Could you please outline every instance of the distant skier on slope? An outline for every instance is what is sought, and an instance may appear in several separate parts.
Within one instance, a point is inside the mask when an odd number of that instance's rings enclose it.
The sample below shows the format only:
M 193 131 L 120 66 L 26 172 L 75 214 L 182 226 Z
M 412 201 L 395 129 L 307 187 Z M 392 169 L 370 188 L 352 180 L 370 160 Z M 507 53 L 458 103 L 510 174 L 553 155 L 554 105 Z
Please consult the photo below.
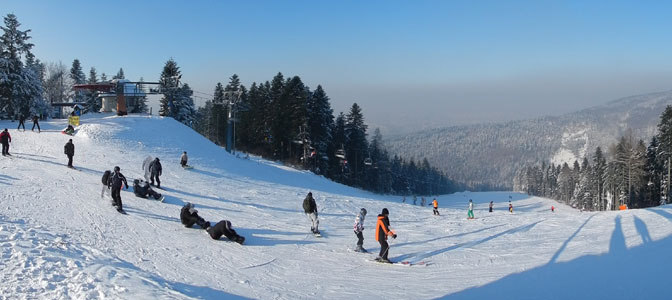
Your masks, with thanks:
M 188 152 L 184 151 L 180 158 L 180 163 L 183 168 L 187 167 L 188 158 L 187 153 Z
M 512 213 L 513 213 L 513 207 L 511 202 L 509 199 L 509 212 Z
M 493 201 L 491 201 L 489 205 L 489 211 L 490 213 L 493 212 L 493 204 L 494 206 Z
M 438 210 L 438 202 L 435 197 L 432 202 L 433 206 L 433 214 L 436 215 L 440 215 L 439 211 Z
M 72 139 L 68 139 L 70 140 L 65 144 L 64 149 L 64 153 L 68 158 L 68 163 L 67 167 L 72 168 L 74 168 L 72 164 L 73 160 L 74 153 L 75 151 L 75 147 L 73 143 Z
M 161 199 L 162 195 L 153 190 L 148 182 L 145 181 L 140 179 L 134 179 L 133 184 L 134 182 L 134 194 L 138 197 L 147 199 L 150 196 L 157 200 Z
M 0 134 L 0 142 L 2 145 L 2 155 L 5 156 L 10 155 L 9 152 L 9 145 L 11 142 L 11 136 L 9 133 L 7 128 L 5 128 Z
M 159 177 L 162 173 L 162 167 L 159 159 L 157 156 L 149 165 L 150 177 L 151 185 L 154 185 L 154 181 L 156 180 L 156 187 L 159 188 L 161 183 Z
M 366 254 L 367 250 L 363 248 L 363 244 L 364 238 L 363 239 L 364 222 L 367 212 L 365 208 L 361 208 L 361 209 L 355 220 L 354 227 L 354 232 L 356 235 L 358 239 L 357 246 L 355 250 L 357 252 L 362 252 Z
M 180 218 L 181 222 L 185 227 L 190 228 L 195 224 L 203 229 L 207 229 L 211 226 L 210 222 L 206 221 L 198 215 L 198 211 L 194 208 L 194 204 L 189 202 L 182 207 L 180 214 Z
M 35 115 L 34 117 L 33 115 L 32 122 L 33 120 L 33 125 L 31 131 L 34 131 L 35 126 L 39 127 L 38 128 L 38 133 L 41 132 L 41 131 L 39 123 L 39 119 L 37 115 Z
M 120 194 L 121 189 L 124 184 L 128 190 L 128 184 L 126 179 L 124 175 L 120 171 L 120 167 L 114 166 L 114 172 L 109 176 L 108 185 L 108 189 L 111 189 L 111 192 L 113 200 L 113 206 L 116 206 L 118 212 L 123 213 L 124 211 L 122 206 L 122 202 Z
M 311 232 L 316 235 L 321 234 L 318 228 L 319 224 L 317 207 L 316 202 L 312 195 L 312 192 L 309 192 L 303 202 L 303 206 L 305 214 L 307 214 L 311 221 Z
M 231 227 L 231 222 L 227 220 L 222 220 L 215 225 L 208 228 L 206 230 L 213 239 L 218 240 L 220 239 L 222 235 L 226 236 L 230 240 L 238 243 L 242 245 L 245 240 L 245 238 L 237 234 L 235 230 Z
M 388 258 L 389 250 L 389 245 L 387 242 L 387 237 L 391 235 L 394 240 L 397 236 L 393 230 L 389 228 L 390 225 L 388 215 L 389 217 L 389 212 L 387 208 L 383 208 L 382 212 L 378 215 L 375 234 L 375 238 L 380 243 L 381 249 L 379 255 L 375 260 L 380 262 L 391 263 Z
M 424 197 L 421 197 L 421 206 L 424 207 L 426 203 L 426 201 Z
M 22 127 L 23 127 L 23 131 L 25 131 L 25 121 L 26 117 L 22 114 L 20 114 L 18 119 L 19 123 L 17 130 L 18 130 Z
M 468 218 L 469 219 L 474 219 L 473 206 L 473 202 L 471 198 L 469 201 Z

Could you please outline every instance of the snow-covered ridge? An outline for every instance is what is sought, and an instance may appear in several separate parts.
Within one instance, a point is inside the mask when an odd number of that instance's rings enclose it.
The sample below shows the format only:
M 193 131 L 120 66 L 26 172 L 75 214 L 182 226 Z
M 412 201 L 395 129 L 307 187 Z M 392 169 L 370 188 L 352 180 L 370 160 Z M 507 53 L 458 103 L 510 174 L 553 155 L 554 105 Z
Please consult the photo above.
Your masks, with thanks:
M 60 134 L 66 123 L 56 120 L 42 123 L 43 132 L 16 132 L 15 123 L 2 121 L 0 127 L 9 128 L 12 135 L 11 158 L 0 157 L 0 244 L 2 248 L 0 298 L 15 299 L 398 299 L 563 299 L 630 298 L 666 299 L 666 285 L 648 285 L 649 278 L 662 278 L 672 264 L 668 254 L 672 241 L 672 207 L 622 212 L 582 213 L 550 200 L 505 192 L 452 194 L 438 197 L 441 217 L 434 217 L 430 208 L 401 203 L 401 197 L 376 195 L 334 183 L 310 173 L 294 170 L 257 158 L 236 158 L 173 119 L 141 116 L 86 116 L 74 137 Z M 100 199 L 102 171 L 118 165 L 129 179 L 141 177 L 141 161 L 148 155 L 161 157 L 164 170 L 161 178 L 165 203 L 135 197 L 129 188 L 121 193 L 127 215 L 118 214 L 107 199 Z M 195 203 L 200 215 L 210 221 L 230 220 L 237 232 L 246 237 L 246 245 L 212 240 L 203 230 L 181 226 L 178 212 L 185 202 Z M 389 259 L 416 262 L 426 262 L 426 266 L 403 267 L 369 262 L 380 249 L 374 238 L 376 216 L 385 206 L 390 212 L 391 227 L 400 235 L 391 244 Z M 307 192 L 312 191 L 318 203 L 322 239 L 308 234 L 310 224 L 300 205 Z M 365 246 L 372 254 L 352 253 L 356 240 L 353 230 L 354 215 L 364 206 L 369 212 L 364 224 Z M 78 170 L 67 169 L 62 147 L 70 137 L 76 146 L 74 164 Z M 194 169 L 186 172 L 177 163 L 182 151 L 187 151 Z M 465 220 L 468 199 L 474 200 L 476 220 Z M 617 285 L 625 275 L 631 278 L 632 285 Z M 514 206 L 514 215 L 507 212 L 509 196 Z M 486 212 L 489 201 L 495 202 L 495 212 Z M 549 212 L 552 204 L 557 208 L 555 213 Z

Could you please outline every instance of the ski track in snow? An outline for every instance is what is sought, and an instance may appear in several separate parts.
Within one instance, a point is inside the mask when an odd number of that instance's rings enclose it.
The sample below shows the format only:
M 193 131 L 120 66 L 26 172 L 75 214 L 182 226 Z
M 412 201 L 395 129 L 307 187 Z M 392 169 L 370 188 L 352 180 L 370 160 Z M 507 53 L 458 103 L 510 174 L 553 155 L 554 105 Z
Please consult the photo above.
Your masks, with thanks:
M 61 134 L 65 120 L 44 121 L 42 133 L 10 131 L 13 141 L 10 150 L 14 157 L 0 159 L 0 243 L 2 247 L 0 299 L 232 299 L 236 298 L 289 299 L 561 299 L 629 298 L 666 299 L 666 290 L 645 283 L 645 278 L 662 278 L 672 266 L 668 253 L 672 246 L 672 209 L 668 207 L 620 212 L 582 213 L 547 199 L 506 192 L 476 193 L 465 192 L 437 197 L 441 216 L 432 216 L 432 208 L 400 203 L 401 197 L 381 196 L 339 185 L 304 171 L 290 170 L 280 164 L 255 158 L 236 158 L 170 118 L 98 115 L 84 117 L 74 137 Z M 141 164 L 146 156 L 160 157 L 164 170 L 161 193 L 166 197 L 165 202 L 136 198 L 130 188 L 121 192 L 126 215 L 118 214 L 111 205 L 109 194 L 100 199 L 102 172 L 119 165 L 130 183 L 143 175 Z M 214 242 L 203 229 L 182 227 L 178 213 L 185 202 L 195 203 L 200 215 L 212 223 L 227 218 L 247 242 L 243 246 L 223 240 Z M 369 263 L 381 249 L 374 238 L 376 216 L 384 206 L 390 210 L 391 227 L 400 235 L 390 242 L 389 258 L 394 261 L 424 262 L 429 265 L 393 266 Z M 308 191 L 312 191 L 318 203 L 322 239 L 308 234 L 309 220 L 302 211 L 302 201 Z M 355 215 L 361 207 L 367 208 L 364 246 L 370 253 L 353 253 L 356 238 L 352 230 Z M 61 149 L 69 137 L 76 146 L 73 171 L 65 167 L 67 160 Z M 193 170 L 183 170 L 179 165 L 179 155 L 187 150 Z M 476 219 L 466 220 L 467 200 L 474 199 Z M 513 196 L 514 214 L 507 212 L 508 196 Z M 487 213 L 487 202 L 496 201 L 495 213 Z M 14 128 L 15 123 L 0 120 L 0 127 Z M 641 282 L 641 288 L 623 282 Z M 557 207 L 556 213 L 549 212 L 551 204 Z

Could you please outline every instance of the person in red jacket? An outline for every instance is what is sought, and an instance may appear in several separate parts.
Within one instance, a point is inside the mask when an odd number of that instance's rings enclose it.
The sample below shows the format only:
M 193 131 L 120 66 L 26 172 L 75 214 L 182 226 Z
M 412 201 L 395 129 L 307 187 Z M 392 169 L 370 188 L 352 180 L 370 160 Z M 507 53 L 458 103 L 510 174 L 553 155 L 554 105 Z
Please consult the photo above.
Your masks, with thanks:
M 395 232 L 389 228 L 389 222 L 388 215 L 389 217 L 389 212 L 387 208 L 383 208 L 382 213 L 378 215 L 377 223 L 376 227 L 375 236 L 376 240 L 380 243 L 381 249 L 379 255 L 376 259 L 376 261 L 388 263 L 391 263 L 388 258 L 389 246 L 387 242 L 387 237 L 391 235 L 394 240 L 397 236 Z
M 9 143 L 11 143 L 11 136 L 9 133 L 7 128 L 5 128 L 3 132 L 0 133 L 0 142 L 2 145 L 2 155 L 5 156 L 10 155 L 9 152 Z

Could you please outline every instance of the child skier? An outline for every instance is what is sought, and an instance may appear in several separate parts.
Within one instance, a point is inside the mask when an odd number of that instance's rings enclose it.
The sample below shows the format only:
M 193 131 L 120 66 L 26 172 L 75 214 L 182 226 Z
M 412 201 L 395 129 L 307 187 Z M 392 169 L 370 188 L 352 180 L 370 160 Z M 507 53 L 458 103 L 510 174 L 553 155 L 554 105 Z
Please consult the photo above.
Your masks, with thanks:
M 363 244 L 364 238 L 363 239 L 364 221 L 365 217 L 367 213 L 366 209 L 362 208 L 356 218 L 354 225 L 354 232 L 356 235 L 358 239 L 357 246 L 355 250 L 355 252 L 360 252 L 367 253 L 367 250 L 363 248 Z
M 471 198 L 469 201 L 468 218 L 469 219 L 474 219 L 473 206 L 473 202 Z
M 436 215 L 440 215 L 438 209 L 438 203 L 436 199 L 437 198 L 434 198 L 432 204 L 433 202 L 433 214 Z
M 387 242 L 387 237 L 391 235 L 394 240 L 397 236 L 395 232 L 388 227 L 390 226 L 388 216 L 389 216 L 389 212 L 387 208 L 383 208 L 382 212 L 378 216 L 375 234 L 376 240 L 381 244 L 381 249 L 379 255 L 375 260 L 380 262 L 391 263 L 388 258 L 389 246 Z
M 489 211 L 490 213 L 493 212 L 493 201 L 491 201 L 489 205 Z
M 513 207 L 511 201 L 509 201 L 509 212 L 512 213 L 513 213 Z

